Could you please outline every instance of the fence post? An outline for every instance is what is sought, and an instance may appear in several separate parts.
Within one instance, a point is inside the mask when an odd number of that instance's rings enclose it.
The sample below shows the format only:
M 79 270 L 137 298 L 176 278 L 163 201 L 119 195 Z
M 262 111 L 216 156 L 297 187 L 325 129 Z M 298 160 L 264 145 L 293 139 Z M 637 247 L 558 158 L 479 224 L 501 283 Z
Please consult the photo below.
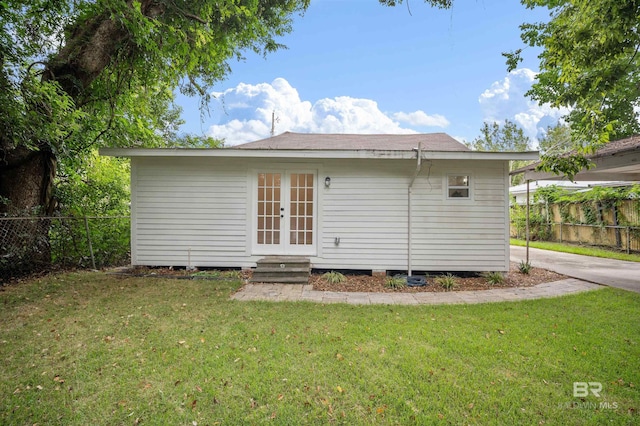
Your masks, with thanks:
M 92 245 L 89 228 L 87 216 L 84 216 L 84 221 L 87 238 L 92 264 L 93 270 L 97 269 L 96 267 L 93 249 L 92 250 Z
M 630 245 L 631 241 L 630 234 L 630 228 L 628 225 L 626 228 L 626 238 L 627 242 L 626 247 L 626 253 L 629 254 L 630 254 Z
M 560 230 L 559 234 L 560 242 L 561 244 L 563 241 L 563 222 L 561 218 L 560 225 Z

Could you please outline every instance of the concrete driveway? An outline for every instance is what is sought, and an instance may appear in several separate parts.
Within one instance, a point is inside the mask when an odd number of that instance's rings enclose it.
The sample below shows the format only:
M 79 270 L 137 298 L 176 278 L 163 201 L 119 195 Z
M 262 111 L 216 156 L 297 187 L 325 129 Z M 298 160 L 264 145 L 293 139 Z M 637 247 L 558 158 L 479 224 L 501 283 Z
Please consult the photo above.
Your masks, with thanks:
M 594 257 L 530 248 L 530 263 L 534 266 L 550 270 L 565 275 L 587 281 L 640 293 L 640 262 L 632 262 Z M 525 247 L 511 246 L 511 261 L 518 263 L 526 257 Z

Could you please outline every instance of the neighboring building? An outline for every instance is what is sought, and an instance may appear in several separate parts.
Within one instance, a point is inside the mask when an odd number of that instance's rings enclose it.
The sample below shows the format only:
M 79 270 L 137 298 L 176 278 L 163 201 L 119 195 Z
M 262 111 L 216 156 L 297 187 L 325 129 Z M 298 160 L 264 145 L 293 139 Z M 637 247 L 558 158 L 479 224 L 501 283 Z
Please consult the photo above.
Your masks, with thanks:
M 500 153 L 472 151 L 446 134 L 386 135 L 330 135 L 285 133 L 275 137 L 231 148 L 215 149 L 102 149 L 102 155 L 131 157 L 131 255 L 133 265 L 217 267 L 254 267 L 259 259 L 267 255 L 295 255 L 309 258 L 313 267 L 320 269 L 359 269 L 379 271 L 505 271 L 509 269 L 509 160 L 536 160 L 538 153 Z

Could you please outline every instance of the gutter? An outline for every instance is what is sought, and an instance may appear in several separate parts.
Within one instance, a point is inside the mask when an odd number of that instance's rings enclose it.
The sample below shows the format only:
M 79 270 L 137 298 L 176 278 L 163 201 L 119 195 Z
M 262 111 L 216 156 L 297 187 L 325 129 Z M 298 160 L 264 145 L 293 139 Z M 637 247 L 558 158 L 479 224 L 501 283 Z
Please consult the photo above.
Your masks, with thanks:
M 415 172 L 408 187 L 408 240 L 408 264 L 407 273 L 408 277 L 412 277 L 412 193 L 413 185 L 417 177 L 420 172 L 422 163 L 422 153 L 421 142 L 420 142 L 417 149 L 417 163 Z

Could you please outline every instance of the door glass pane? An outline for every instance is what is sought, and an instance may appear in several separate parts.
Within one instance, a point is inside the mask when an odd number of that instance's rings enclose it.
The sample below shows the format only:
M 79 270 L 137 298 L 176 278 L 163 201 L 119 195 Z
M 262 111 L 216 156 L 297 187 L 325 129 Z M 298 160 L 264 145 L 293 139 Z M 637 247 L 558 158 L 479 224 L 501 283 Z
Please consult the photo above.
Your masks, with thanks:
M 291 196 L 289 209 L 290 215 L 289 225 L 290 227 L 290 233 L 289 244 L 294 245 L 312 245 L 313 235 L 313 206 L 314 174 L 297 174 L 293 173 L 291 176 Z
M 258 244 L 264 244 L 268 245 L 280 243 L 280 198 L 281 174 L 277 173 L 260 173 L 258 176 L 257 225 L 257 240 Z

